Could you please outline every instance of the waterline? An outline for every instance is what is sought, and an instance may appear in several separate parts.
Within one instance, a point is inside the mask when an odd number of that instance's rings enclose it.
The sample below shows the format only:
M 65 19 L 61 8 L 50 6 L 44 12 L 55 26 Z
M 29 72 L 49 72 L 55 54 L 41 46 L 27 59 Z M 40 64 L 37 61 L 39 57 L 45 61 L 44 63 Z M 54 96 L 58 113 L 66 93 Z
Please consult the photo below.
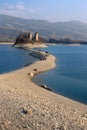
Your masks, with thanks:
M 87 46 L 51 46 L 49 47 L 44 49 L 44 50 L 49 52 L 56 56 L 56 66 L 53 70 L 45 72 L 41 74 L 40 74 L 33 78 L 33 81 L 39 85 L 44 83 L 49 87 L 55 92 L 62 95 L 77 101 L 87 104 Z

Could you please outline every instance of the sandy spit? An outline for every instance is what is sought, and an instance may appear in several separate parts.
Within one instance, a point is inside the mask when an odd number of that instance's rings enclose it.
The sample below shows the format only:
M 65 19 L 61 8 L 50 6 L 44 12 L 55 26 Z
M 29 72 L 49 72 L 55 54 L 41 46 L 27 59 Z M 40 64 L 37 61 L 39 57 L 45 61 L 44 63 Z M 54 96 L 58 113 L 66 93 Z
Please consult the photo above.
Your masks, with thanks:
M 30 44 L 28 43 L 24 44 L 16 43 L 18 44 L 14 45 L 14 47 L 19 47 L 27 49 L 28 48 L 39 48 L 37 47 L 42 48 L 40 47 L 44 48 L 42 47 L 47 47 L 45 43 L 41 44 L 43 43 Z
M 56 66 L 55 65 L 55 57 L 51 55 L 49 55 L 46 60 L 37 61 L 31 65 L 19 70 L 11 72 L 6 74 L 0 75 L 0 130 L 87 130 L 87 106 L 71 100 L 62 96 L 59 95 L 46 90 L 38 86 L 31 81 L 30 73 L 32 72 L 34 75 L 41 72 L 51 69 Z

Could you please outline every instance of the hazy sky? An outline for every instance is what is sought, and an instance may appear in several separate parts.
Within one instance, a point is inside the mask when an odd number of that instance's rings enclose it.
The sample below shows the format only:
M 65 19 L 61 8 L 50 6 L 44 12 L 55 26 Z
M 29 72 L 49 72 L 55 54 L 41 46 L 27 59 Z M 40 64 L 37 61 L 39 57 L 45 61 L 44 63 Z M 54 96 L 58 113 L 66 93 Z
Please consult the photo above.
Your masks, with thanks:
M 0 13 L 3 14 L 7 14 L 9 15 L 21 17 L 29 19 L 42 19 L 47 20 L 53 22 L 62 21 L 79 20 L 87 23 L 87 0 L 0 0 Z

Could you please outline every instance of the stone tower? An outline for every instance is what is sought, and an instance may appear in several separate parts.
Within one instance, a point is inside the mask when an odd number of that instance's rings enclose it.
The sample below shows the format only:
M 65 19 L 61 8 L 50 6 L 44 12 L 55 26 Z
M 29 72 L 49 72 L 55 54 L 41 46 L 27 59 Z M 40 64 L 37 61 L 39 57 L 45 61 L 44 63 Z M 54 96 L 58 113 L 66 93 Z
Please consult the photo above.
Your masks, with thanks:
M 28 33 L 28 37 L 31 41 L 33 37 L 32 34 L 32 33 Z
M 34 40 L 35 42 L 39 42 L 39 36 L 38 32 L 35 32 L 34 36 Z

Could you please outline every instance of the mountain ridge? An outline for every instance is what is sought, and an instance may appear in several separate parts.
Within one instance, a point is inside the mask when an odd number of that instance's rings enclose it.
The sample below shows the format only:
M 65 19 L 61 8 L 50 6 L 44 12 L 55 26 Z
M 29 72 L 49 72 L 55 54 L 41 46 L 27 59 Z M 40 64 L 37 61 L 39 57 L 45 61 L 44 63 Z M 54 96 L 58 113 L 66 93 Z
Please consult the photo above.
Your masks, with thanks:
M 87 41 L 87 23 L 85 23 L 80 21 L 76 21 L 60 22 L 50 22 L 45 20 L 31 19 L 26 19 L 12 16 L 0 14 L 0 37 L 15 38 L 19 35 L 20 32 L 38 32 L 39 34 L 40 35 L 47 39 L 52 38 L 57 39 L 66 38 L 70 38 L 72 40 L 82 40 Z

